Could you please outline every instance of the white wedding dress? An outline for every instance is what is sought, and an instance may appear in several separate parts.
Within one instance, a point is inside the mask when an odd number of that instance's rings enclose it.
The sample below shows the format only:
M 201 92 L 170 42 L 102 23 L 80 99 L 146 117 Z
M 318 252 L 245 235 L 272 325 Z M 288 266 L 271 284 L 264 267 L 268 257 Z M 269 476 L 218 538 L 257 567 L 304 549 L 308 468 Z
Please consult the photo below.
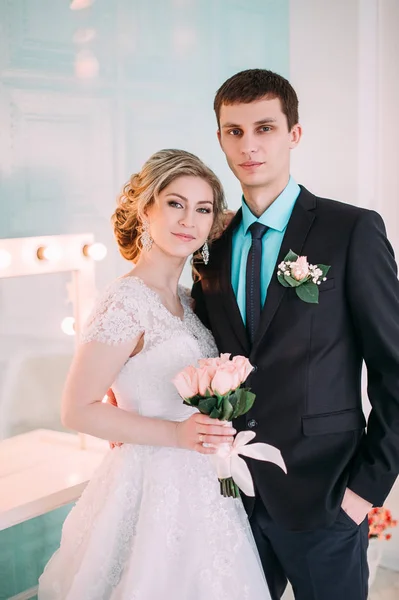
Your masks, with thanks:
M 60 547 L 49 561 L 39 581 L 38 600 L 271 600 L 244 509 L 240 500 L 222 497 L 210 457 L 181 449 L 125 444 L 108 452 L 102 463 L 64 523 Z M 113 345 L 135 338 L 141 330 L 145 332 L 144 348 L 140 353 L 126 362 L 112 387 L 120 407 L 150 417 L 179 421 L 189 418 L 194 409 L 185 405 L 170 380 L 185 366 L 196 363 L 199 358 L 218 355 L 211 334 L 191 311 L 189 295 L 182 287 L 179 292 L 184 309 L 184 319 L 173 316 L 160 301 L 159 296 L 139 279 L 132 276 L 116 280 L 100 298 L 82 335 L 82 342 L 96 341 Z

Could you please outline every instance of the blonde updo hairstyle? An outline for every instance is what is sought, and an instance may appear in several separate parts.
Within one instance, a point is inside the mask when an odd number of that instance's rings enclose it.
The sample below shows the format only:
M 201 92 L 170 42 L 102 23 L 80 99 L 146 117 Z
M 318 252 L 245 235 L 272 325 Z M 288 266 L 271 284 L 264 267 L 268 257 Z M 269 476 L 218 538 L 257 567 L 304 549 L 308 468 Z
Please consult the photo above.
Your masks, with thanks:
M 157 201 L 159 193 L 178 177 L 185 176 L 199 177 L 208 182 L 213 192 L 213 213 L 214 219 L 208 241 L 212 241 L 212 237 L 223 228 L 223 213 L 226 207 L 223 189 L 219 180 L 213 172 L 196 156 L 186 151 L 173 149 L 164 149 L 154 154 L 148 159 L 139 173 L 133 175 L 123 189 L 117 200 L 117 207 L 112 217 L 114 232 L 121 255 L 129 261 L 136 262 L 142 250 L 141 237 L 143 233 L 143 222 L 146 210 Z

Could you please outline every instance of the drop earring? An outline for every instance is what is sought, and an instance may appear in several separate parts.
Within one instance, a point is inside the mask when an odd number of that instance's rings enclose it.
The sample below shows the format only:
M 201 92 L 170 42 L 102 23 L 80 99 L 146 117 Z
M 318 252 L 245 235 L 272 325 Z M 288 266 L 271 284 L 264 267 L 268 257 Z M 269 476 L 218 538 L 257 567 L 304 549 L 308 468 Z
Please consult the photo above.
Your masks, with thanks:
M 143 220 L 142 227 L 141 242 L 143 250 L 147 251 L 148 253 L 151 249 L 153 244 L 153 240 L 150 234 L 149 224 L 148 220 Z
M 204 264 L 207 265 L 209 261 L 209 250 L 208 241 L 206 240 L 201 250 L 201 255 L 203 259 Z

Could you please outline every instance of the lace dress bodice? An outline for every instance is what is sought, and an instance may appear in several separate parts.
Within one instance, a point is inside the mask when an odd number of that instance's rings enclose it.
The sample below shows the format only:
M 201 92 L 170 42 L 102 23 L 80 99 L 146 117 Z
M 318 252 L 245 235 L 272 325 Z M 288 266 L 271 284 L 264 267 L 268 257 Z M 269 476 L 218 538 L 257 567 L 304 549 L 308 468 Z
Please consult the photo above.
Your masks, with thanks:
M 198 359 L 217 355 L 217 349 L 212 336 L 192 311 L 189 291 L 179 285 L 179 294 L 184 311 L 183 320 L 175 316 L 162 304 L 158 294 L 137 277 L 129 276 L 117 280 L 110 285 L 99 300 L 83 332 L 81 339 L 83 343 L 95 341 L 113 345 L 134 340 L 140 333 L 144 333 L 144 347 L 138 354 L 127 360 L 112 387 L 119 405 L 122 409 L 134 411 L 144 416 L 155 417 L 177 421 L 187 419 L 194 410 L 183 403 L 172 382 L 173 377 L 182 369 L 191 364 L 196 365 Z

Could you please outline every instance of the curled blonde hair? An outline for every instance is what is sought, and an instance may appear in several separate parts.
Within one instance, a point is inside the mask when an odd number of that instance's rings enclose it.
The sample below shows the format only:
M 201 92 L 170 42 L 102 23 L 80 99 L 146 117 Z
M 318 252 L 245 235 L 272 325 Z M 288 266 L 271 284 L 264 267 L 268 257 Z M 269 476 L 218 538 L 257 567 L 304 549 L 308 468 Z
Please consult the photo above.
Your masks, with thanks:
M 111 219 L 120 252 L 125 259 L 136 262 L 142 250 L 141 237 L 143 233 L 143 221 L 145 217 L 145 210 L 156 202 L 159 193 L 178 177 L 185 176 L 192 176 L 199 177 L 206 181 L 212 188 L 214 201 L 213 212 L 214 219 L 209 238 L 210 242 L 214 234 L 221 230 L 223 213 L 226 208 L 225 198 L 222 186 L 216 175 L 196 156 L 184 150 L 170 149 L 164 149 L 152 155 L 146 162 L 139 173 L 132 175 L 130 179 L 125 185 L 117 200 L 117 207 Z

